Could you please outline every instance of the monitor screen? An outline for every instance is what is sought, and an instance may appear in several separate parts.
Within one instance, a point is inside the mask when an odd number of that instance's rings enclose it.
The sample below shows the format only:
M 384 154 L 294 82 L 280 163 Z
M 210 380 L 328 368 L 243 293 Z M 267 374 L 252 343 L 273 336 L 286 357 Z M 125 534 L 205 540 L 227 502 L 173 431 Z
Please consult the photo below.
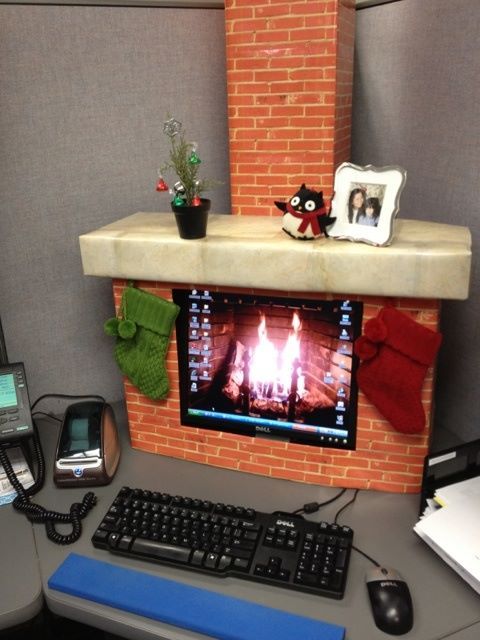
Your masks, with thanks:
M 342 449 L 355 449 L 357 402 L 356 375 L 357 359 L 353 352 L 353 343 L 361 333 L 363 303 L 348 300 L 306 299 L 194 289 L 173 289 L 173 301 L 181 307 L 176 326 L 180 387 L 181 421 L 183 425 Z

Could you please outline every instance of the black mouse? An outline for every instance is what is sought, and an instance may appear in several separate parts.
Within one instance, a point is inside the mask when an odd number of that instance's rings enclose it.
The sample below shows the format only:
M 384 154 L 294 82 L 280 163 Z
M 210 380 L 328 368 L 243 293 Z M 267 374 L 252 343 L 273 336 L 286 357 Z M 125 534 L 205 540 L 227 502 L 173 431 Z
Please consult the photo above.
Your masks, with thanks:
M 413 605 L 409 589 L 403 578 L 394 568 L 376 567 L 368 572 L 366 576 L 366 582 L 374 620 L 377 627 L 386 633 L 394 635 L 401 635 L 410 631 L 413 625 Z

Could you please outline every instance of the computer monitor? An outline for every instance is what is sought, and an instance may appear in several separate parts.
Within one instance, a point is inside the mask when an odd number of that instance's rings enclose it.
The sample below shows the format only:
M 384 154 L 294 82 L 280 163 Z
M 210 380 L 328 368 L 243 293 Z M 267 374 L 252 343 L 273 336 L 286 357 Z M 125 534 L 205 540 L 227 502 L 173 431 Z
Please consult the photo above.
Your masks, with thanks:
M 181 421 L 183 425 L 213 430 L 341 449 L 355 449 L 357 406 L 356 370 L 358 363 L 353 351 L 354 342 L 361 332 L 363 303 L 344 299 L 306 299 L 191 288 L 173 290 L 173 300 L 180 308 L 176 326 L 180 387 Z

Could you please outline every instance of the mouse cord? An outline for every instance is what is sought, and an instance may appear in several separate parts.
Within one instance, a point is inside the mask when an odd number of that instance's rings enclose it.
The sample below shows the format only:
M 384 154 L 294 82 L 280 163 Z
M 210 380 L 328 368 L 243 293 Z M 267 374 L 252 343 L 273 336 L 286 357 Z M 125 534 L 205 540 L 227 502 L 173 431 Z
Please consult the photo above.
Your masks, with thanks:
M 381 564 L 377 562 L 377 561 L 367 554 L 354 545 L 352 545 L 352 549 L 353 549 L 358 553 L 365 557 L 367 559 L 373 564 L 377 567 L 379 567 L 382 565 Z
M 356 499 L 360 489 L 355 489 L 354 493 L 350 500 L 341 507 L 337 512 L 334 518 L 334 522 L 336 525 L 339 516 L 347 507 L 354 503 Z M 375 566 L 380 567 L 381 565 L 373 558 L 359 548 L 352 544 L 352 549 L 363 556 L 375 565 Z

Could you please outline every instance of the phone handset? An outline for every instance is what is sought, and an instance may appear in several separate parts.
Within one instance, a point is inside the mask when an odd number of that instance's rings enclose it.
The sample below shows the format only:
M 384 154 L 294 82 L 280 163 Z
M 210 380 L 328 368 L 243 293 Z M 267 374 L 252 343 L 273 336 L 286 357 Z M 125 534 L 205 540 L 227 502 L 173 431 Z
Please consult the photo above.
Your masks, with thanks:
M 50 511 L 30 501 L 30 497 L 39 491 L 43 485 L 45 474 L 45 464 L 39 436 L 31 413 L 24 367 L 22 363 L 0 364 L 0 463 L 3 467 L 10 483 L 17 494 L 12 504 L 15 509 L 24 513 L 31 522 L 45 524 L 47 537 L 57 544 L 68 545 L 78 540 L 82 531 L 81 521 L 96 503 L 96 497 L 91 491 L 86 494 L 81 502 L 73 503 L 68 514 Z M 33 461 L 36 467 L 35 483 L 26 489 L 16 476 L 7 453 L 8 446 L 23 442 L 32 443 L 33 453 Z M 67 523 L 73 526 L 70 534 L 60 534 L 55 528 L 55 523 Z

